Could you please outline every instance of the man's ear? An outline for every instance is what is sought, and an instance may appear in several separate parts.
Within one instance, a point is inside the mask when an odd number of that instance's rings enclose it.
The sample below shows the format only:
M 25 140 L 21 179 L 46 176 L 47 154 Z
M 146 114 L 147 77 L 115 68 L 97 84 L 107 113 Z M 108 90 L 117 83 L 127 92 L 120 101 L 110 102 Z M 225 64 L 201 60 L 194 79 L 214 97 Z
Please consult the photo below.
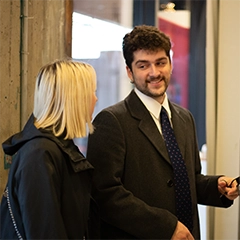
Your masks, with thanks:
M 134 81 L 133 78 L 133 75 L 131 70 L 127 65 L 126 68 L 127 74 L 129 78 L 131 83 L 135 82 Z

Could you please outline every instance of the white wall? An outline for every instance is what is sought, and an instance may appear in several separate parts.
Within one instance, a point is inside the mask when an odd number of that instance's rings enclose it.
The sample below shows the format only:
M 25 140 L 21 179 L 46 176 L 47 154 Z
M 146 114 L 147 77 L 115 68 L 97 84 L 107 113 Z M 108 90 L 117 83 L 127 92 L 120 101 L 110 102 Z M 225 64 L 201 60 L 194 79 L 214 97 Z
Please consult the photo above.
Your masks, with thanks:
M 240 167 L 239 165 L 239 161 L 240 120 L 240 40 L 240 1 L 232 0 L 222 0 L 220 3 L 220 14 L 219 43 L 218 82 L 219 86 L 218 95 L 218 111 L 217 118 L 218 122 L 217 135 L 217 151 L 216 174 L 224 173 L 231 176 L 238 176 Z M 215 239 L 238 239 L 238 232 L 239 224 L 238 220 L 239 216 L 238 204 L 234 204 L 234 206 L 228 210 L 216 209 L 215 216 Z
M 240 83 L 240 6 L 240 0 L 208 0 L 208 6 L 211 10 L 208 9 L 207 20 L 207 75 L 207 132 L 208 158 L 210 173 L 219 174 L 224 174 L 233 177 L 240 175 Z M 211 239 L 220 240 L 234 240 L 239 239 L 239 199 L 237 199 L 232 207 L 228 209 L 215 208 L 214 213 L 210 216 L 209 229 Z

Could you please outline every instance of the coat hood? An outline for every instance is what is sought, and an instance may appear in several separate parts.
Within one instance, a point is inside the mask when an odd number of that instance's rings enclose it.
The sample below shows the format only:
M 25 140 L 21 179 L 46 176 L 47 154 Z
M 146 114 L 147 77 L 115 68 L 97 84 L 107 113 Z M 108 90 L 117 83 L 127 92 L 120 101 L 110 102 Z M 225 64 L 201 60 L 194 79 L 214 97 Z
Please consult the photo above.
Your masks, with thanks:
M 10 155 L 14 155 L 24 144 L 32 139 L 39 137 L 46 137 L 52 139 L 53 137 L 54 136 L 46 131 L 43 132 L 37 129 L 34 125 L 34 117 L 35 116 L 31 115 L 28 121 L 24 127 L 24 129 L 20 132 L 13 135 L 3 142 L 2 145 L 4 153 Z
M 2 144 L 3 149 L 4 153 L 11 156 L 15 154 L 25 143 L 35 138 L 47 138 L 55 142 L 62 150 L 63 151 L 69 155 L 69 156 L 73 161 L 74 162 L 78 162 L 82 160 L 86 160 L 85 158 L 80 151 L 76 151 L 77 146 L 73 143 L 73 140 L 64 140 L 63 138 L 54 136 L 51 131 L 48 131 L 44 129 L 37 129 L 34 124 L 34 118 L 33 114 L 32 114 L 29 119 L 24 128 L 21 132 L 15 134 L 10 137 L 5 141 Z

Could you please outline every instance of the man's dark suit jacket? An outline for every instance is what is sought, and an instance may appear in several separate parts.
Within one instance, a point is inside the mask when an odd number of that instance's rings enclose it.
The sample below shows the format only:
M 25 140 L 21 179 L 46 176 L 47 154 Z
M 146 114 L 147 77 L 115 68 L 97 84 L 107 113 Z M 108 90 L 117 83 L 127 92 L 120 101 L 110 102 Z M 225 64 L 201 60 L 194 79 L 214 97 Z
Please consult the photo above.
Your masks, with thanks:
M 101 219 L 100 228 L 100 237 L 96 235 L 91 235 L 104 239 L 170 239 L 175 229 L 177 222 L 175 203 L 175 195 L 173 179 L 173 169 L 170 162 L 165 143 L 154 121 L 146 108 L 133 90 L 126 99 L 100 112 L 94 120 L 95 132 L 89 136 L 87 158 L 94 167 L 93 186 L 93 196 L 99 207 L 99 211 Z M 201 173 L 201 167 L 194 120 L 189 111 L 175 104 L 170 102 L 170 106 L 174 130 L 180 149 L 185 160 L 190 181 L 190 185 L 192 198 L 193 220 L 194 224 L 193 235 L 196 239 L 200 239 L 199 221 L 197 203 L 202 204 L 223 207 L 228 207 L 233 203 L 224 197 L 221 199 L 217 187 L 217 180 L 219 176 L 203 176 Z M 98 229 L 95 225 L 90 231 Z M 96 218 L 91 220 L 96 223 Z

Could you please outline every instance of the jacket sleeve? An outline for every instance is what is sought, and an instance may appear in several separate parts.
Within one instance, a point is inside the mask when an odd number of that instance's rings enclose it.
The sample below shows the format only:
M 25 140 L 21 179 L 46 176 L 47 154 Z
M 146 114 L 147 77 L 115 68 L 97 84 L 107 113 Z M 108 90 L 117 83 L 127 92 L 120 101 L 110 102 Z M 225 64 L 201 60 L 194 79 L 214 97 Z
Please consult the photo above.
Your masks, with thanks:
M 200 174 L 199 174 L 197 178 L 197 189 L 198 203 L 201 204 L 211 206 L 226 208 L 230 207 L 233 203 L 233 202 L 234 201 L 230 200 L 224 196 L 220 197 L 220 194 L 217 187 L 218 183 L 218 178 L 221 176 L 209 176 L 211 175 L 204 176 Z
M 53 142 L 50 141 L 42 147 L 40 142 L 36 140 L 32 140 L 19 151 L 16 156 L 16 162 L 21 162 L 21 165 L 15 167 L 16 170 L 12 169 L 12 175 L 10 184 L 12 189 L 13 202 L 18 201 L 27 240 L 28 239 L 67 239 L 67 236 L 60 211 L 61 207 L 60 202 L 61 196 L 60 192 L 61 180 L 61 168 L 60 164 L 62 157 L 61 153 Z M 56 159 L 58 159 L 58 165 Z
M 87 159 L 92 163 L 95 169 L 93 179 L 93 196 L 99 205 L 101 218 L 106 222 L 137 238 L 154 239 L 170 239 L 176 227 L 177 219 L 172 213 L 164 209 L 150 206 L 140 199 L 134 196 L 132 192 L 126 189 L 122 181 L 124 175 L 126 148 L 125 136 L 123 133 L 121 125 L 115 114 L 109 111 L 103 111 L 94 119 L 95 132 L 89 136 L 87 155 Z

